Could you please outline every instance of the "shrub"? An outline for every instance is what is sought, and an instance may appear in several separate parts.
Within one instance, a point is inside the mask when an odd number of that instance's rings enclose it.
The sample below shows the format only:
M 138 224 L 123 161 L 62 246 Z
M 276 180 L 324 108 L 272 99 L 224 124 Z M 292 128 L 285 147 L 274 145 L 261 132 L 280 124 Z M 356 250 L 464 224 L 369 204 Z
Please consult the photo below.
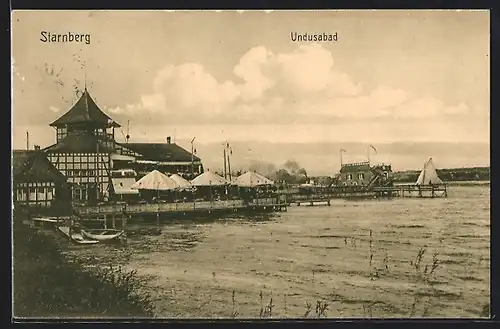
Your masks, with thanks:
M 149 295 L 140 291 L 144 282 L 133 272 L 127 272 L 118 267 L 109 266 L 99 269 L 87 269 L 76 259 L 68 259 L 62 253 L 54 237 L 47 235 L 21 223 L 19 218 L 15 218 L 13 224 L 13 250 L 14 256 L 13 269 L 13 316 L 19 317 L 153 317 L 153 305 Z

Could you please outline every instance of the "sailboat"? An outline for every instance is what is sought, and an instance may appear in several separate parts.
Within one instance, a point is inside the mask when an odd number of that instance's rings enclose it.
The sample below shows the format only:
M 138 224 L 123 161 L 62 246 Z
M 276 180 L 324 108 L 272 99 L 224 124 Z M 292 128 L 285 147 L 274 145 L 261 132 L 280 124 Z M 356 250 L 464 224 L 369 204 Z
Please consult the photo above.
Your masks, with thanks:
M 439 197 L 446 196 L 446 189 L 440 189 L 435 187 L 441 186 L 442 187 L 444 183 L 439 177 L 436 170 L 431 157 L 424 165 L 424 167 L 420 173 L 415 184 L 415 185 L 418 190 L 412 193 L 418 193 L 418 197 Z
M 424 167 L 421 172 L 416 182 L 415 181 L 415 185 L 436 185 L 443 184 L 443 182 L 439 177 L 436 170 L 431 157 L 424 165 Z

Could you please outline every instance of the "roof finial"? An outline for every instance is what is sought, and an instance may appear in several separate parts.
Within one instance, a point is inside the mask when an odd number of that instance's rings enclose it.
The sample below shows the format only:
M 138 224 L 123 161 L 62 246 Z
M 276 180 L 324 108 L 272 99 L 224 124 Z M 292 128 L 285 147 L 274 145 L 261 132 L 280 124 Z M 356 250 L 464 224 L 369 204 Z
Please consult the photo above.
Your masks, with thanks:
M 87 77 L 86 70 L 86 66 L 85 64 L 84 73 L 84 91 L 87 92 Z

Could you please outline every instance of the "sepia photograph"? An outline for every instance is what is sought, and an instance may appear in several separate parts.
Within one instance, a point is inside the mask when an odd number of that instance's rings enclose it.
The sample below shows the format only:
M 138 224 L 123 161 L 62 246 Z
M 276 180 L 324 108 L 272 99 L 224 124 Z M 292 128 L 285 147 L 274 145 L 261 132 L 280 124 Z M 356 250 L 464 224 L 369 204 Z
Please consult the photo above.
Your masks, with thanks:
M 490 318 L 490 11 L 484 10 L 355 10 L 281 11 L 277 10 L 121 11 L 18 10 L 11 13 L 12 107 L 12 313 L 14 319 L 195 319 L 293 319 Z

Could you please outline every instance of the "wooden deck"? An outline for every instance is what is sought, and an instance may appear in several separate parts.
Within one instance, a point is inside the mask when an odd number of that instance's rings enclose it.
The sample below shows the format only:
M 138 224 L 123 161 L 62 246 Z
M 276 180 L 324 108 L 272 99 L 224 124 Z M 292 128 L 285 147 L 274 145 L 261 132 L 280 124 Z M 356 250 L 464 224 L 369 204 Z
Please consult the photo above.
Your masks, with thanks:
M 278 211 L 286 211 L 286 204 L 280 201 L 276 198 L 262 198 L 246 202 L 240 199 L 234 200 L 205 201 L 168 203 L 158 202 L 160 203 L 126 204 L 112 204 L 92 206 L 85 206 L 75 207 L 75 211 L 82 217 L 91 217 L 108 215 L 111 216 L 132 216 L 154 214 L 159 214 L 200 213 L 207 213 L 223 211 L 233 211 L 235 212 L 249 210 Z
M 446 198 L 448 195 L 447 187 L 445 184 L 435 185 L 417 185 L 410 184 L 406 185 L 397 185 L 390 187 L 374 187 L 373 191 L 377 193 L 378 196 L 385 197 L 406 197 L 429 198 Z
M 307 195 L 293 194 L 286 195 L 287 204 L 294 204 L 299 205 L 303 203 L 330 203 L 330 199 L 358 199 L 381 198 L 404 197 L 429 198 L 440 198 L 447 197 L 448 193 L 446 184 L 436 185 L 431 185 L 419 186 L 412 184 L 408 184 L 406 185 L 399 185 L 388 187 L 374 187 L 367 189 L 361 186 L 333 187 L 328 188 L 323 191 Z
M 302 204 L 311 206 L 318 205 L 325 205 L 330 206 L 331 204 L 331 197 L 328 195 L 290 195 L 287 200 L 287 204 L 291 205 L 293 204 L 298 206 L 302 205 Z

